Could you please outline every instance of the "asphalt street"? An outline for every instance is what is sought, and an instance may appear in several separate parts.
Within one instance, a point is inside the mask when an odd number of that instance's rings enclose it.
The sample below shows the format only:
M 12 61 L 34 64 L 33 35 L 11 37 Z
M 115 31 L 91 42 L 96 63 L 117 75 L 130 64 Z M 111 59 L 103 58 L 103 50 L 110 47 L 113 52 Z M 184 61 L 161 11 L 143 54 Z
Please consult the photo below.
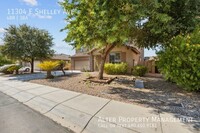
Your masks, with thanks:
M 48 118 L 37 112 L 26 106 L 14 99 L 0 92 L 0 133 L 71 133 L 73 132 L 65 128 Z

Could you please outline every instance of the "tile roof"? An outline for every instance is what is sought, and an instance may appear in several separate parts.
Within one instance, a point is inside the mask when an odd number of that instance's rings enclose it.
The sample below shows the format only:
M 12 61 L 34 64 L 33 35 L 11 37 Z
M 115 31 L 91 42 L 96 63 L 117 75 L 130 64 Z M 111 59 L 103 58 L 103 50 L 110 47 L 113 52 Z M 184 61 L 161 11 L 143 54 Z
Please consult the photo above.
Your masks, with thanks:
M 86 57 L 90 56 L 86 53 L 76 53 L 75 55 L 71 56 L 71 58 L 76 57 Z
M 52 58 L 50 59 L 61 60 L 70 60 L 70 55 L 62 54 L 54 54 Z

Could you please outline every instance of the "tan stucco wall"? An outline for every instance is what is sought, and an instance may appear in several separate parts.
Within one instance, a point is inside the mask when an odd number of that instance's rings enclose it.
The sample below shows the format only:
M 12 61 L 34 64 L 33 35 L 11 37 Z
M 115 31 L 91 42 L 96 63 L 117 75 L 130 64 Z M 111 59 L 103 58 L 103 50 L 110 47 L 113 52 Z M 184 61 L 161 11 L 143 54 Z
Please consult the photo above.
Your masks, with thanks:
M 130 73 L 133 66 L 136 65 L 141 64 L 140 58 L 143 59 L 144 57 L 143 49 L 140 49 L 141 54 L 137 54 L 133 52 L 130 48 L 127 48 L 126 46 L 122 46 L 120 47 L 116 47 L 110 51 L 113 52 L 117 52 L 121 53 L 121 59 L 123 54 L 123 58 L 125 58 L 125 61 L 123 59 L 123 62 L 125 62 L 128 64 L 128 72 Z M 87 60 L 89 63 L 90 69 L 91 71 L 92 66 L 91 66 L 93 63 L 89 62 L 91 59 L 90 57 L 74 57 L 72 58 L 71 59 L 71 69 L 74 70 L 75 70 L 75 61 L 84 61 L 82 60 L 86 61 Z M 98 71 L 98 67 L 100 64 L 100 53 L 96 52 L 93 53 L 94 56 L 94 70 L 97 71 Z M 106 61 L 107 64 L 109 61 L 109 56 Z
M 148 69 L 148 73 L 155 73 L 156 69 L 155 71 L 156 63 L 155 65 L 155 60 L 148 60 L 144 62 L 144 64 Z
M 41 70 L 38 65 L 42 62 L 38 60 L 37 60 L 35 61 L 34 62 L 34 70 Z

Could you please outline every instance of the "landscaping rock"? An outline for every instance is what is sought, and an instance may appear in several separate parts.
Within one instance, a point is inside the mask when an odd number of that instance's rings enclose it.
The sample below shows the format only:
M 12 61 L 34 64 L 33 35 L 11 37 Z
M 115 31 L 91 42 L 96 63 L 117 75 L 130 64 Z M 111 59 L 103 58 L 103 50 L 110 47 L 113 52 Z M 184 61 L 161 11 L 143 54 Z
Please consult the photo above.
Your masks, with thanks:
M 140 80 L 136 79 L 135 82 L 135 87 L 138 88 L 144 88 L 144 84 L 142 80 Z

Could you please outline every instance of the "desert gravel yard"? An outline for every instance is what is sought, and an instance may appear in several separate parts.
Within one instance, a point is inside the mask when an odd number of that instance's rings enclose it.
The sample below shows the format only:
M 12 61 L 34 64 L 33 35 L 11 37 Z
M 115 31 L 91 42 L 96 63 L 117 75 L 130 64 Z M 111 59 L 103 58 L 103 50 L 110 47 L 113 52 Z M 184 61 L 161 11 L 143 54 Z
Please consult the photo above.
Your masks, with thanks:
M 83 81 L 85 79 L 90 75 L 91 76 L 97 75 L 97 73 L 93 72 L 91 73 L 87 73 L 73 74 L 66 76 L 61 77 L 57 77 L 53 79 L 41 79 L 31 80 L 30 82 L 51 86 L 64 89 L 83 93 L 100 97 L 116 100 L 128 103 L 137 104 L 144 106 L 153 107 L 159 109 L 159 111 L 168 112 L 191 117 L 196 120 L 200 120 L 200 93 L 194 93 L 187 92 L 176 86 L 175 84 L 164 81 L 162 78 L 151 78 L 143 77 L 145 87 L 144 89 L 134 88 L 133 76 L 126 76 L 118 75 L 116 79 L 110 84 L 91 83 Z M 104 75 L 107 77 L 109 75 Z

